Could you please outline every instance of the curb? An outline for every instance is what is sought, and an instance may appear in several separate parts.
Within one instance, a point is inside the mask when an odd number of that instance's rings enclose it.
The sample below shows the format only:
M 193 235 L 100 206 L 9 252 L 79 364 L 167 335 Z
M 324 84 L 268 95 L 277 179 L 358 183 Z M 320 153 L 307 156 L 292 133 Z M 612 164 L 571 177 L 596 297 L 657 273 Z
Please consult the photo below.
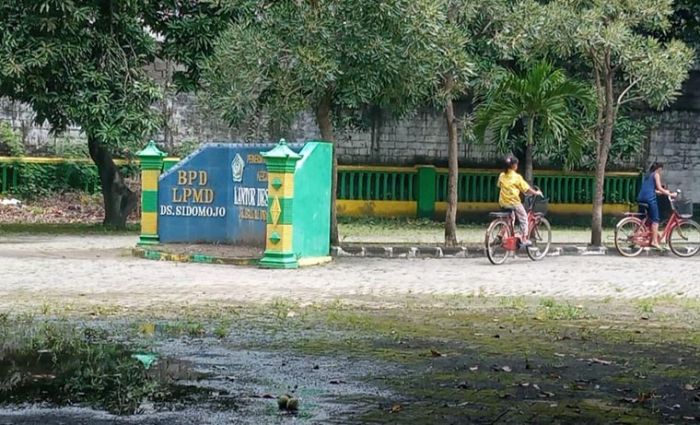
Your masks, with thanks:
M 332 246 L 331 251 L 331 258 L 374 258 L 397 259 L 426 258 L 440 258 L 449 259 L 456 258 L 471 259 L 484 258 L 483 246 L 473 245 L 454 247 L 447 247 L 436 245 L 403 245 L 354 244 L 350 245 Z M 134 257 L 151 260 L 206 264 L 217 264 L 243 266 L 258 266 L 259 258 L 240 258 L 220 257 L 201 254 L 177 254 L 141 247 L 134 247 L 130 250 Z M 598 248 L 570 245 L 553 245 L 546 257 L 573 256 L 620 256 L 615 249 L 606 247 Z M 669 251 L 660 252 L 646 248 L 640 256 L 670 256 Z M 518 250 L 515 255 L 524 255 L 524 250 Z
M 159 261 L 169 261 L 190 263 L 211 264 L 219 264 L 245 266 L 257 266 L 259 258 L 233 258 L 219 257 L 202 254 L 176 254 L 140 247 L 134 247 L 131 252 L 133 256 L 140 258 Z
M 352 244 L 333 246 L 330 254 L 335 257 L 392 258 L 398 259 L 405 258 L 484 258 L 484 247 L 480 245 L 470 245 L 455 247 L 447 247 L 436 245 L 414 245 Z M 568 256 L 621 256 L 614 248 L 604 247 L 594 247 L 570 245 L 552 245 L 547 257 Z M 660 252 L 646 248 L 639 256 L 669 256 L 669 251 Z M 522 249 L 516 252 L 525 254 Z

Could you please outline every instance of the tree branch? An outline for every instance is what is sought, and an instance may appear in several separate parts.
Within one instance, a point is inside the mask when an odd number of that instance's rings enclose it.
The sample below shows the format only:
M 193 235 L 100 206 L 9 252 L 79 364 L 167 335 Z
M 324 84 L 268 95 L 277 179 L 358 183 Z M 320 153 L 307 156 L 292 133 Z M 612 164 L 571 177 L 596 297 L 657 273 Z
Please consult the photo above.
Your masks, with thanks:
M 639 101 L 644 99 L 643 96 L 638 96 L 630 98 L 629 98 L 619 103 L 619 106 L 636 101 Z
M 620 107 L 623 103 L 623 98 L 629 93 L 631 89 L 639 83 L 642 79 L 641 76 L 629 84 L 623 91 L 618 98 L 616 103 L 615 110 L 615 116 L 617 116 Z

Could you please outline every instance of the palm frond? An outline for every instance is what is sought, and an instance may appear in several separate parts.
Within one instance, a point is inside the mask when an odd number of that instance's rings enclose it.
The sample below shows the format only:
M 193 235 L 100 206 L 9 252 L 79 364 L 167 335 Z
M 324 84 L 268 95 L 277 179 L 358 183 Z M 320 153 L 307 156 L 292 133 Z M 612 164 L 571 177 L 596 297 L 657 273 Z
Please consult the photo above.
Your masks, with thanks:
M 553 145 L 568 144 L 570 152 L 568 162 L 575 162 L 580 153 L 585 142 L 579 118 L 581 111 L 589 111 L 595 103 L 594 92 L 589 85 L 568 78 L 563 71 L 554 67 L 549 62 L 538 62 L 521 75 L 509 71 L 499 78 L 498 84 L 483 95 L 476 109 L 476 116 L 474 125 L 475 135 L 480 142 L 491 143 L 496 141 L 501 145 L 507 142 L 518 122 L 532 118 L 535 124 L 538 144 Z

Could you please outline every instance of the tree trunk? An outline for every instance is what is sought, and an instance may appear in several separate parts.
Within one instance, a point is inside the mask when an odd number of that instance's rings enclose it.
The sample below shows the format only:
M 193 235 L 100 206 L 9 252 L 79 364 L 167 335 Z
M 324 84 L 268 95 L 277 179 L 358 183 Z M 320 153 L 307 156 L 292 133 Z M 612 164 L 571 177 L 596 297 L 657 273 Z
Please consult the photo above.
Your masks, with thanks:
M 525 153 L 525 177 L 526 181 L 532 185 L 534 180 L 533 171 L 533 161 L 534 139 L 534 118 L 530 117 L 527 122 L 527 137 Z
M 175 148 L 174 139 L 175 128 L 173 103 L 175 94 L 172 88 L 173 82 L 173 74 L 174 70 L 173 61 L 169 60 L 165 60 L 166 71 L 165 80 L 162 88 L 163 92 L 162 107 L 164 145 L 165 145 L 169 153 L 173 153 Z
M 452 247 L 457 245 L 456 226 L 457 207 L 458 199 L 457 191 L 458 181 L 458 143 L 456 123 L 453 102 L 448 93 L 451 93 L 453 82 L 451 77 L 448 77 L 445 84 L 448 95 L 445 107 L 445 116 L 447 125 L 449 149 L 448 150 L 448 180 L 447 207 L 445 221 L 445 246 Z
M 138 200 L 137 195 L 126 186 L 116 166 L 113 161 L 109 150 L 105 147 L 93 136 L 88 135 L 88 143 L 90 156 L 97 167 L 100 178 L 104 203 L 105 215 L 103 223 L 105 226 L 112 227 L 119 229 L 125 229 L 128 216 L 135 209 Z
M 333 132 L 333 128 L 331 119 L 332 93 L 327 93 L 321 100 L 316 110 L 316 118 L 322 138 L 327 141 L 333 143 L 332 156 L 332 174 L 331 197 L 331 217 L 330 241 L 332 245 L 337 245 L 339 241 L 337 222 L 337 212 L 336 208 L 337 198 L 337 168 L 338 168 L 336 143 Z
M 601 138 L 598 142 L 595 177 L 595 189 L 593 203 L 591 245 L 595 247 L 600 247 L 603 245 L 602 236 L 602 217 L 604 198 L 604 181 L 609 151 L 611 146 L 615 118 L 613 76 L 612 71 L 609 67 L 604 75 L 605 83 L 605 96 L 604 125 Z

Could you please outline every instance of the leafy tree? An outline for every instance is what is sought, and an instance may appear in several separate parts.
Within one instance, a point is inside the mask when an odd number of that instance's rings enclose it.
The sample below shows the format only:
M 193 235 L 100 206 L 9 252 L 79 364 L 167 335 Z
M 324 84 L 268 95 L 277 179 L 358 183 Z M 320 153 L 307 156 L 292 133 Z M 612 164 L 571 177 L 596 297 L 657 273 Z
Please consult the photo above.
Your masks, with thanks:
M 144 19 L 146 24 L 161 37 L 158 54 L 159 57 L 175 61 L 178 66 L 172 77 L 177 89 L 182 92 L 188 92 L 195 91 L 200 88 L 202 65 L 213 52 L 216 40 L 238 16 L 237 7 L 227 6 L 220 1 L 200 0 L 149 0 L 145 13 Z
M 489 135 L 497 135 L 502 145 L 506 144 L 509 136 L 516 125 L 522 123 L 526 130 L 525 153 L 525 179 L 533 182 L 533 152 L 535 148 L 535 133 L 540 140 L 538 143 L 548 145 L 564 143 L 568 145 L 569 162 L 579 158 L 586 140 L 584 132 L 580 125 L 581 119 L 573 114 L 575 105 L 585 110 L 592 107 L 594 103 L 594 96 L 589 86 L 568 78 L 562 70 L 554 68 L 548 61 L 535 64 L 522 75 L 507 71 L 495 88 L 486 95 L 486 99 L 477 108 L 476 134 L 483 140 Z
M 479 84 L 488 81 L 488 75 L 500 56 L 500 52 L 491 41 L 492 36 L 499 27 L 500 20 L 504 15 L 509 0 L 494 0 L 486 2 L 473 2 L 462 0 L 444 0 L 440 5 L 445 11 L 445 21 L 440 24 L 440 62 L 437 68 L 437 87 L 432 99 L 436 107 L 444 112 L 447 126 L 448 140 L 448 168 L 447 207 L 445 221 L 445 245 L 450 246 L 457 245 L 456 230 L 456 220 L 458 200 L 458 130 L 460 126 L 468 130 L 471 122 L 470 117 L 456 115 L 454 101 L 463 98 Z
M 602 246 L 602 213 L 605 170 L 612 142 L 614 125 L 621 106 L 633 102 L 645 102 L 655 108 L 663 108 L 675 99 L 693 61 L 694 51 L 680 41 L 672 40 L 664 44 L 649 33 L 668 31 L 673 10 L 673 0 L 553 0 L 545 5 L 529 0 L 522 0 L 513 9 L 512 15 L 498 41 L 505 47 L 525 55 L 540 56 L 550 53 L 562 57 L 580 56 L 586 58 L 596 91 L 597 116 L 595 129 L 596 149 L 596 179 L 593 203 L 591 245 Z
M 35 110 L 38 124 L 48 120 L 54 131 L 61 131 L 69 125 L 79 125 L 87 137 L 90 156 L 97 166 L 104 196 L 105 214 L 104 224 L 124 228 L 127 217 L 137 204 L 137 195 L 127 187 L 112 159 L 112 153 L 123 153 L 142 144 L 144 137 L 156 130 L 158 123 L 149 106 L 159 98 L 159 90 L 147 76 L 143 68 L 153 60 L 156 49 L 155 39 L 143 25 L 144 2 L 133 0 L 112 1 L 84 0 L 65 1 L 47 0 L 5 0 L 0 5 L 0 95 L 27 103 Z
M 436 65 L 440 63 L 442 42 L 439 31 L 445 19 L 442 3 L 426 0 L 318 0 L 300 1 L 245 0 L 227 2 L 238 14 L 237 22 L 232 23 L 217 42 L 213 54 L 204 64 L 203 83 L 206 101 L 231 124 L 236 125 L 262 114 L 284 123 L 291 123 L 302 112 L 310 110 L 314 113 L 322 138 L 334 143 L 336 130 L 334 123 L 341 122 L 343 112 L 355 110 L 371 104 L 387 109 L 395 115 L 403 114 L 428 97 L 435 87 Z M 335 171 L 332 184 L 332 242 L 338 241 L 335 202 L 337 175 Z M 338 164 L 334 149 L 334 171 Z
M 658 35 L 665 39 L 677 38 L 682 40 L 696 48 L 700 45 L 700 3 L 696 0 L 676 0 L 674 13 L 671 17 L 671 23 L 669 31 Z

